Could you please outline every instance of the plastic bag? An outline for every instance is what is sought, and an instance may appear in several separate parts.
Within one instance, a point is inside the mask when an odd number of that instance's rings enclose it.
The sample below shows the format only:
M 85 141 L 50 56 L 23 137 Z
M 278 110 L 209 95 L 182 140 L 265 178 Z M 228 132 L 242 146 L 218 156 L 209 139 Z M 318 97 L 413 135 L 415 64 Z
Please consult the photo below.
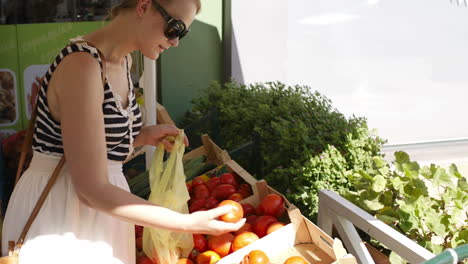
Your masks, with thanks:
M 164 152 L 164 146 L 160 143 L 155 151 L 149 173 L 149 180 L 151 191 L 148 201 L 181 213 L 189 213 L 187 203 L 190 198 L 186 185 L 182 159 L 185 150 L 183 130 L 180 130 L 179 135 L 175 137 L 173 149 L 166 162 L 163 163 Z M 143 251 L 154 263 L 167 264 L 171 264 L 176 263 L 180 256 L 188 256 L 194 245 L 192 234 L 173 232 L 165 229 L 145 228 L 143 234 Z

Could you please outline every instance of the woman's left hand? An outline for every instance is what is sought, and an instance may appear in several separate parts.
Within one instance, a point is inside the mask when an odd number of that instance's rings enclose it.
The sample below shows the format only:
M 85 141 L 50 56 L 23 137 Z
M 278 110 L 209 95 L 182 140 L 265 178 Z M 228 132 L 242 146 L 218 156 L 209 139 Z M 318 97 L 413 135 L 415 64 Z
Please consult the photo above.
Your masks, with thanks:
M 156 146 L 160 143 L 162 143 L 167 151 L 171 151 L 174 143 L 168 140 L 166 137 L 171 136 L 175 136 L 179 135 L 179 130 L 176 126 L 167 124 L 161 124 L 157 125 L 146 126 L 142 129 L 140 133 L 135 140 L 135 146 L 148 145 Z M 189 145 L 188 139 L 184 133 L 184 141 L 185 147 Z

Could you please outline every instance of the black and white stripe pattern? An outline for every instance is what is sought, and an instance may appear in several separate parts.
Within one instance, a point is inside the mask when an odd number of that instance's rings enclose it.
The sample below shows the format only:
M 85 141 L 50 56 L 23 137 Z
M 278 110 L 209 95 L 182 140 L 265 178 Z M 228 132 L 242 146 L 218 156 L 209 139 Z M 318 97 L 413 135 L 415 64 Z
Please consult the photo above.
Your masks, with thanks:
M 102 110 L 104 115 L 105 133 L 107 148 L 107 156 L 109 160 L 120 161 L 124 161 L 133 150 L 133 141 L 140 132 L 142 124 L 142 119 L 140 110 L 137 104 L 130 75 L 129 62 L 127 58 L 127 76 L 130 90 L 128 100 L 128 106 L 125 110 L 121 105 L 120 100 L 114 95 L 106 77 L 106 82 L 104 88 L 104 101 L 102 106 Z M 96 49 L 83 42 L 78 43 L 73 43 L 65 47 L 56 58 L 49 68 L 46 74 L 39 93 L 37 103 L 38 109 L 33 140 L 33 150 L 49 155 L 62 156 L 64 152 L 63 148 L 60 123 L 54 120 L 50 113 L 46 97 L 47 93 L 48 84 L 54 71 L 63 58 L 69 54 L 75 52 L 87 52 L 97 59 L 102 69 L 102 61 Z

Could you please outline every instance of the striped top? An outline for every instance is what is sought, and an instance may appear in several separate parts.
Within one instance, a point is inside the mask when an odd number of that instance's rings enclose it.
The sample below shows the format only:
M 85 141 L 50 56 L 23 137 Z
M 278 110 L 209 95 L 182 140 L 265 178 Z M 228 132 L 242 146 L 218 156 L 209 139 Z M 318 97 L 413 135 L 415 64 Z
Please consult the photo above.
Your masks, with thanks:
M 129 85 L 128 102 L 128 107 L 124 109 L 117 94 L 114 94 L 106 76 L 104 89 L 104 100 L 102 105 L 102 109 L 104 117 L 105 133 L 107 149 L 107 159 L 115 161 L 125 161 L 128 156 L 133 152 L 133 144 L 134 140 L 139 133 L 142 126 L 141 112 L 137 104 L 133 87 L 130 76 L 129 61 L 126 56 L 127 76 Z M 47 99 L 46 99 L 48 84 L 58 64 L 62 61 L 65 56 L 74 52 L 87 52 L 97 59 L 102 69 L 102 61 L 96 49 L 84 42 L 68 44 L 59 54 L 51 65 L 46 73 L 39 92 L 37 102 L 37 119 L 35 125 L 33 140 L 33 150 L 49 155 L 62 156 L 64 152 L 63 147 L 61 129 L 60 123 L 54 120 L 49 110 Z

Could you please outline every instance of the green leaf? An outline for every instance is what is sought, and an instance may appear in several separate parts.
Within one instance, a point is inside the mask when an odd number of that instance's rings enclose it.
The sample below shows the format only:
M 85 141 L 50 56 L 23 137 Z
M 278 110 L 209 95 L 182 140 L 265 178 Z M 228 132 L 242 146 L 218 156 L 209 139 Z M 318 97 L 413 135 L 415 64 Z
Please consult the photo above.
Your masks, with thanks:
M 386 224 L 391 226 L 395 225 L 396 222 L 398 222 L 399 218 L 389 216 L 385 215 L 376 215 L 377 219 L 378 219 Z
M 408 263 L 405 260 L 393 251 L 390 254 L 389 259 L 390 263 L 393 264 L 403 264 Z
M 408 182 L 403 182 L 400 177 L 399 178 L 398 176 L 392 179 L 391 180 L 391 181 L 393 188 L 401 193 L 404 193 L 404 187 L 407 183 Z
M 458 180 L 457 187 L 457 188 L 461 189 L 464 192 L 468 192 L 468 186 L 466 178 L 461 178 Z
M 382 209 L 384 206 L 384 205 L 377 201 L 369 200 L 364 200 L 363 203 L 365 207 L 366 210 L 375 211 Z
M 385 191 L 385 192 L 381 194 L 380 198 L 380 202 L 382 203 L 386 206 L 393 207 L 394 205 L 393 196 L 393 192 L 391 191 Z
M 437 187 L 440 186 L 445 186 L 452 187 L 454 186 L 454 182 L 451 180 L 450 176 L 445 170 L 445 169 L 438 167 L 434 175 L 433 181 L 433 185 Z
M 424 221 L 427 226 L 430 230 L 436 234 L 441 237 L 445 237 L 447 235 L 446 226 L 442 223 L 442 219 L 440 214 L 434 211 L 430 210 L 431 211 L 426 212 Z
M 386 167 L 387 163 L 386 162 L 383 158 L 383 157 L 378 156 L 374 156 L 373 158 L 372 156 L 372 159 L 377 167 L 379 168 L 383 168 Z
M 372 190 L 375 192 L 380 192 L 384 191 L 386 186 L 387 180 L 381 175 L 376 175 L 372 180 Z
M 410 160 L 409 155 L 405 152 L 402 151 L 398 151 L 394 153 L 395 158 L 396 162 L 401 164 L 410 162 Z

